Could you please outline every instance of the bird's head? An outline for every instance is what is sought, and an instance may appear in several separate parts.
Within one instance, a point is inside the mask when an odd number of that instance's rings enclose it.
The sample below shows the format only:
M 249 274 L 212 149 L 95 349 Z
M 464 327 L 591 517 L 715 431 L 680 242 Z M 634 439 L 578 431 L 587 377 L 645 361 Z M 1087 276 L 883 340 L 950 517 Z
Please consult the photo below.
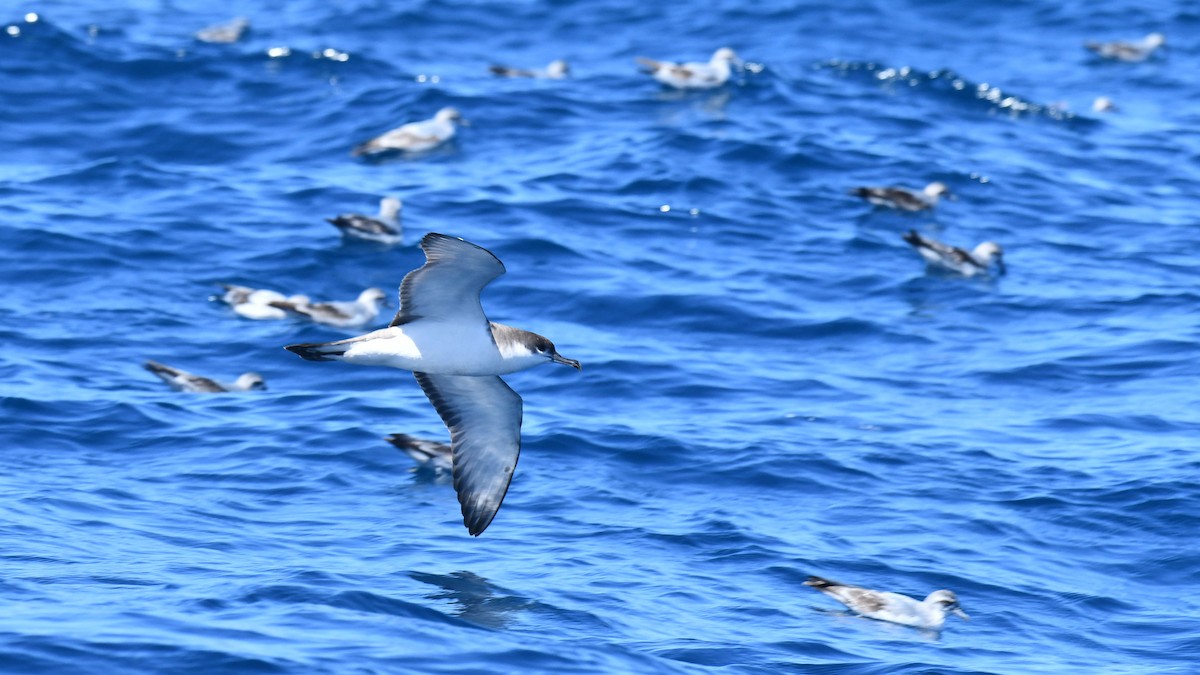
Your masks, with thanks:
M 384 302 L 388 296 L 382 289 L 375 287 L 364 290 L 358 297 L 357 302 L 364 305 L 375 306 Z
M 580 362 L 576 360 L 565 358 L 557 352 L 553 343 L 548 339 L 539 335 L 531 334 L 531 338 L 525 345 L 532 355 L 542 358 L 551 362 L 570 366 L 578 370 L 582 369 Z
M 1000 274 L 1006 273 L 1006 268 L 1003 255 L 1003 250 L 999 244 L 990 241 L 986 241 L 978 245 L 973 252 L 973 256 L 985 266 L 994 264 L 997 268 Z
M 726 62 L 734 64 L 740 64 L 741 62 L 738 56 L 734 50 L 728 47 L 724 47 L 717 50 L 713 55 L 712 62 Z
M 571 72 L 568 63 L 564 60 L 555 60 L 548 65 L 546 72 L 548 77 L 555 79 L 566 77 Z
M 264 378 L 260 374 L 253 372 L 247 372 L 238 377 L 235 383 L 236 387 L 243 390 L 253 390 L 262 391 L 267 389 Z
M 463 117 L 459 110 L 453 107 L 445 107 L 438 111 L 435 116 L 435 120 L 443 122 L 456 123 L 463 126 L 469 126 L 469 121 Z
M 935 199 L 943 197 L 952 201 L 957 201 L 957 196 L 952 193 L 947 185 L 939 181 L 931 183 L 924 188 L 924 192 L 930 197 Z
M 940 607 L 943 611 L 952 613 L 965 620 L 971 619 L 961 608 L 957 597 L 952 591 L 946 590 L 937 590 L 932 593 L 926 598 L 925 602 Z

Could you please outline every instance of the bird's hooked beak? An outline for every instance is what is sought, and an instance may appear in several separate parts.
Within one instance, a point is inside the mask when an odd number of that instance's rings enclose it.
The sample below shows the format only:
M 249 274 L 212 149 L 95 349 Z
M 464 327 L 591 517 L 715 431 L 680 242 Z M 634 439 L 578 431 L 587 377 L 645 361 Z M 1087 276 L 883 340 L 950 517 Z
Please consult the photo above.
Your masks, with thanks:
M 550 359 L 552 362 L 570 366 L 581 371 L 582 367 L 579 361 L 566 358 L 556 352 L 551 355 Z
M 961 618 L 968 621 L 971 619 L 960 607 L 954 607 L 951 611 L 952 613 Z

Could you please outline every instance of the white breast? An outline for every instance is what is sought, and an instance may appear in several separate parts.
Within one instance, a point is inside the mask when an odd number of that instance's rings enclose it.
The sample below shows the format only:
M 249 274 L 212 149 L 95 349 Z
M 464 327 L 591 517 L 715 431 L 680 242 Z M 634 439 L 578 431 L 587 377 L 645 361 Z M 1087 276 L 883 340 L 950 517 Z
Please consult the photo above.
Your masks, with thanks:
M 355 341 L 341 360 L 362 365 L 378 365 L 434 374 L 475 376 L 503 374 L 509 370 L 492 340 L 487 326 L 476 323 L 454 323 L 420 320 L 401 326 L 382 329 L 366 335 Z

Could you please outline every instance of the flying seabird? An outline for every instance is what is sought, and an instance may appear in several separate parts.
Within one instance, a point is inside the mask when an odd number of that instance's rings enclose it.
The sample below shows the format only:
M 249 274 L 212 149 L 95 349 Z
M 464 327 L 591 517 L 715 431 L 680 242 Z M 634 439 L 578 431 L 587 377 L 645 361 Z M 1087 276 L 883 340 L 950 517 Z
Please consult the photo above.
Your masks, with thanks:
M 399 216 L 403 203 L 395 197 L 386 197 L 381 200 L 379 214 L 373 217 L 355 213 L 340 214 L 335 218 L 325 219 L 348 237 L 363 239 L 389 245 L 398 244 L 401 240 L 401 233 Z
M 389 151 L 419 152 L 431 149 L 451 139 L 456 134 L 456 125 L 467 125 L 468 121 L 463 118 L 458 110 L 452 107 L 440 109 L 432 119 L 409 123 L 389 131 L 354 148 L 352 152 L 354 156 L 371 155 Z
M 705 63 L 698 62 L 680 63 L 656 60 L 637 56 L 636 61 L 643 66 L 652 77 L 661 83 L 680 89 L 701 89 L 714 88 L 725 84 L 731 75 L 731 64 L 741 64 L 736 54 L 731 48 L 721 48 L 716 51 L 709 62 Z
M 355 301 L 312 303 L 307 301 L 297 302 L 286 300 L 271 302 L 271 306 L 306 317 L 315 322 L 337 327 L 356 327 L 361 326 L 375 319 L 378 315 L 381 303 L 387 298 L 385 292 L 378 288 L 368 288 L 361 293 Z
M 877 591 L 853 585 L 842 584 L 816 576 L 809 576 L 804 583 L 842 603 L 852 610 L 866 617 L 915 627 L 936 630 L 943 626 L 948 611 L 968 621 L 970 617 L 962 610 L 955 594 L 948 590 L 938 590 L 928 595 L 923 602 L 901 594 Z
M 265 382 L 261 375 L 253 372 L 243 373 L 234 383 L 225 384 L 150 360 L 143 365 L 145 369 L 157 375 L 174 390 L 193 393 L 212 393 L 233 392 L 253 390 L 266 390 Z
M 915 248 L 928 265 L 967 276 L 983 275 L 990 274 L 990 267 L 994 263 L 1000 275 L 1006 272 L 1002 248 L 994 242 L 983 242 L 969 252 L 961 248 L 951 246 L 923 236 L 915 231 L 911 230 L 903 236 L 904 240 Z
M 490 72 L 500 77 L 521 78 L 562 79 L 568 76 L 570 72 L 567 62 L 563 60 L 554 60 L 543 70 L 534 70 L 514 68 L 501 65 L 493 65 L 489 67 Z
M 361 336 L 333 342 L 289 345 L 285 348 L 311 361 L 339 360 L 355 364 L 394 367 L 411 371 L 450 432 L 453 457 L 453 479 L 467 529 L 473 536 L 482 533 L 496 515 L 508 488 L 519 456 L 522 398 L 499 377 L 551 361 L 580 369 L 580 362 L 559 355 L 551 341 L 532 332 L 488 321 L 480 302 L 480 293 L 487 284 L 505 272 L 505 267 L 491 252 L 464 240 L 430 232 L 420 241 L 427 262 L 405 276 L 400 287 L 400 308 L 390 326 Z
M 405 434 L 398 433 L 387 436 L 386 440 L 406 454 L 419 464 L 427 466 L 438 471 L 451 471 L 453 464 L 452 446 L 441 442 L 421 439 Z
M 957 199 L 943 182 L 933 182 L 928 185 L 919 193 L 901 187 L 874 187 L 870 186 L 858 187 L 852 190 L 851 194 L 858 196 L 877 206 L 883 206 L 908 211 L 917 211 L 930 209 L 936 206 L 941 196 L 951 200 Z
M 1146 60 L 1158 49 L 1166 44 L 1165 35 L 1156 32 L 1148 35 L 1139 41 L 1133 42 L 1124 41 L 1104 42 L 1089 41 L 1084 43 L 1085 48 L 1103 58 L 1127 62 L 1138 62 Z
M 288 314 L 285 310 L 271 305 L 274 302 L 288 302 L 300 304 L 308 303 L 309 297 L 302 295 L 285 296 L 281 293 L 267 289 L 257 289 L 237 285 L 221 284 L 226 292 L 219 298 L 231 307 L 235 313 L 245 318 L 258 320 L 281 319 L 287 318 Z

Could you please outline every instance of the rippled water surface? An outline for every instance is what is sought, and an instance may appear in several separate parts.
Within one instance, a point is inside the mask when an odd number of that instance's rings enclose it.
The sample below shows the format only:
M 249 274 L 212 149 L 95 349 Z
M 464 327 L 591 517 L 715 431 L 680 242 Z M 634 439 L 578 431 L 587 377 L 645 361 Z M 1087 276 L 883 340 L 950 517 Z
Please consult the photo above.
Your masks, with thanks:
M 1197 459 L 1200 283 L 1200 12 L 1183 2 L 839 3 L 440 2 L 82 3 L 58 1 L 2 6 L 0 152 L 0 492 L 0 670 L 17 673 L 763 672 L 1192 672 L 1200 658 L 1200 463 Z M 345 300 L 372 284 L 391 289 L 424 258 L 415 243 L 428 230 L 464 237 L 497 253 L 509 270 L 483 296 L 490 317 L 543 333 L 585 369 L 540 368 L 507 377 L 525 399 L 524 452 L 503 510 L 481 538 L 467 535 L 448 478 L 420 469 L 382 439 L 393 432 L 445 441 L 446 430 L 408 373 L 302 361 L 280 347 L 355 334 L 296 321 L 246 321 L 210 298 L 226 282 Z M 974 620 L 950 619 L 940 635 L 853 617 L 801 583 L 809 573 L 917 596 L 952 588 Z M 448 146 L 424 155 L 364 162 L 348 155 L 353 144 L 452 104 L 474 123 Z M 990 238 L 1005 246 L 1008 275 L 980 281 L 929 273 L 899 236 L 911 228 L 965 247 Z M 726 45 L 748 63 L 731 85 L 701 94 L 666 91 L 636 69 L 636 55 L 699 61 Z M 395 247 L 342 241 L 324 217 L 371 210 L 387 194 L 404 199 L 405 243 Z M 923 216 L 876 209 L 847 194 L 857 184 L 922 184 L 942 180 L 961 198 Z M 141 367 L 149 358 L 225 380 L 256 369 L 270 386 L 265 393 L 197 395 L 174 393 Z M 1085 39 L 1137 38 L 1155 30 L 1168 35 L 1168 49 L 1142 64 L 1099 62 L 1080 47 Z M 575 76 L 564 81 L 494 79 L 489 63 L 538 67 L 565 57 Z M 238 44 L 201 44 L 193 32 L 243 14 L 252 29 Z M 1099 95 L 1114 99 L 1118 113 L 1092 112 Z

